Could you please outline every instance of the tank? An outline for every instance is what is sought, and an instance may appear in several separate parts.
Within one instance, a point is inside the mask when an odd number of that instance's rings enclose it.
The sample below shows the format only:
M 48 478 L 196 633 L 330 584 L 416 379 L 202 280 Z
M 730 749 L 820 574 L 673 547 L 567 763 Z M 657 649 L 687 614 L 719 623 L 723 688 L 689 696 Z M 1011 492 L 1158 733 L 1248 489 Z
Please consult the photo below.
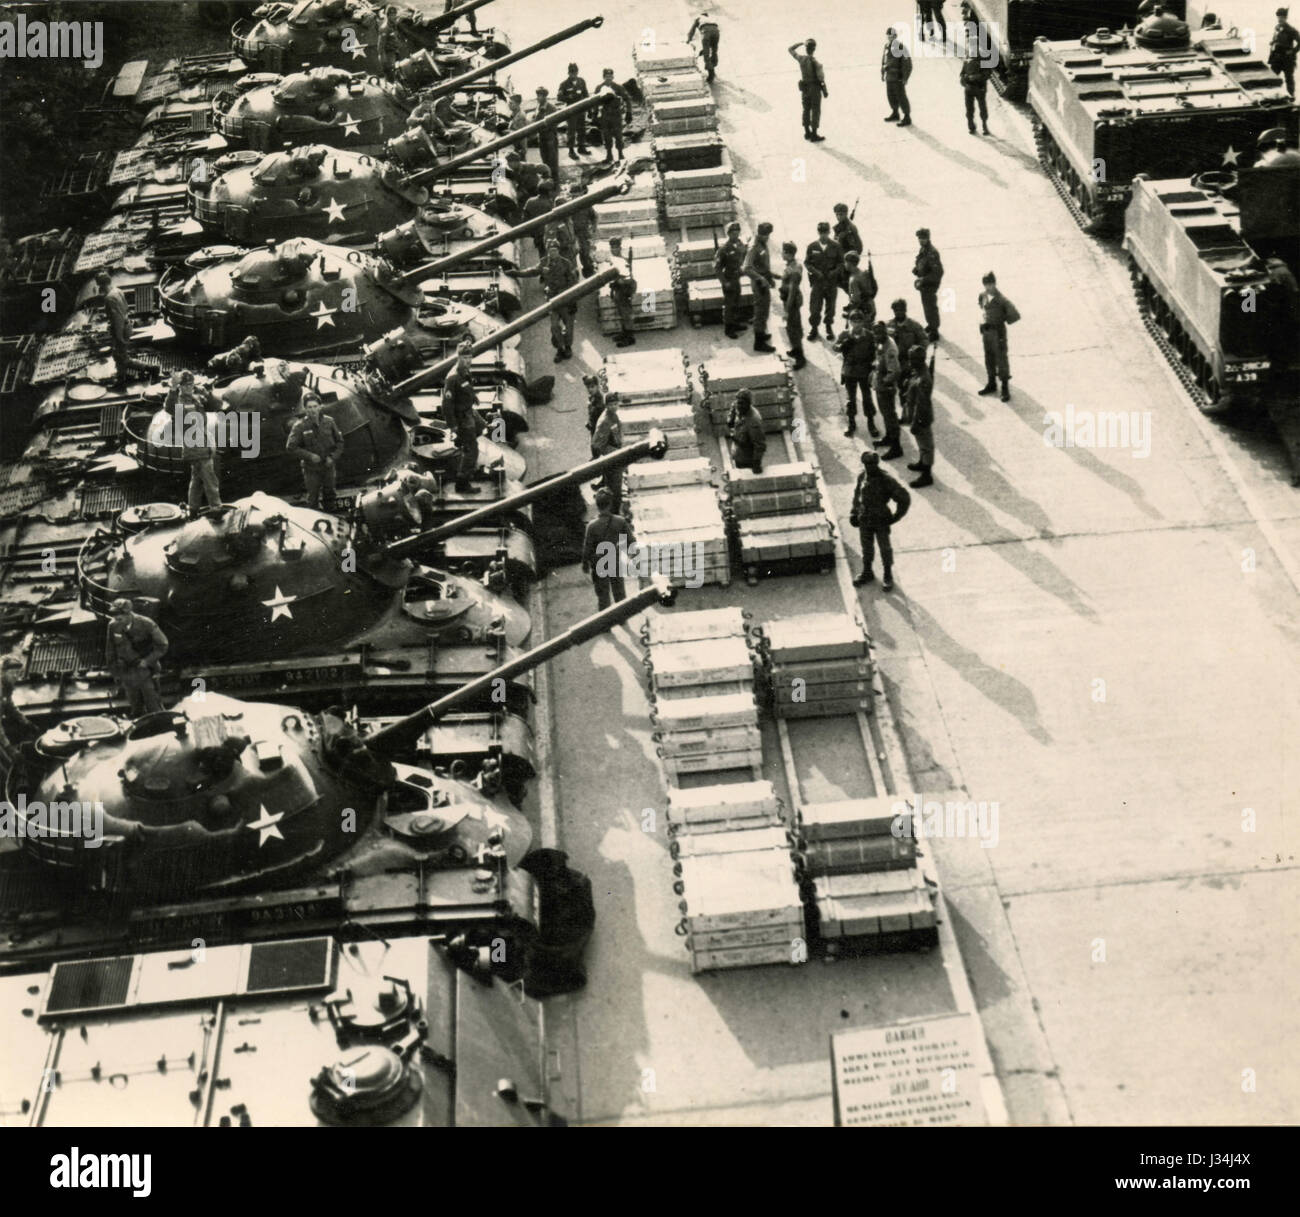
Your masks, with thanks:
M 1134 176 L 1140 171 L 1160 180 L 1235 165 L 1266 128 L 1282 128 L 1294 143 L 1298 112 L 1283 83 L 1244 39 L 1216 37 L 1204 47 L 1163 39 L 1159 45 L 1131 33 L 1115 34 L 1102 30 L 1075 43 L 1036 42 L 1028 89 L 1041 160 L 1082 223 L 1096 231 L 1119 226 Z
M 1140 308 L 1167 355 L 1195 386 L 1197 402 L 1205 412 L 1224 417 L 1236 407 L 1257 406 L 1271 383 L 1285 374 L 1293 363 L 1300 333 L 1286 283 L 1269 269 L 1266 258 L 1279 256 L 1294 272 L 1300 221 L 1300 165 L 1287 164 L 1204 174 L 1190 179 L 1158 180 L 1141 176 L 1133 183 L 1133 196 L 1126 214 L 1124 240 Z
M 462 17 L 486 6 L 492 0 L 469 0 L 456 12 L 426 16 L 407 6 L 377 6 L 361 0 L 308 0 L 294 4 L 266 4 L 231 28 L 232 50 L 250 65 L 265 71 L 284 72 L 306 65 L 310 67 L 344 65 L 355 71 L 388 72 L 396 59 L 424 49 L 442 49 L 447 56 L 466 57 L 476 48 L 489 57 L 498 57 L 509 49 L 493 31 L 462 37 L 444 47 L 438 38 Z
M 1008 97 L 1017 100 L 1025 99 L 1035 40 L 1041 36 L 1053 42 L 1079 39 L 1103 27 L 1116 30 L 1132 25 L 1137 9 L 1136 0 L 966 0 L 980 25 L 975 34 L 977 45 L 984 53 L 992 51 L 996 59 L 995 78 Z M 1180 18 L 1185 16 L 1186 0 L 1166 0 L 1165 9 Z

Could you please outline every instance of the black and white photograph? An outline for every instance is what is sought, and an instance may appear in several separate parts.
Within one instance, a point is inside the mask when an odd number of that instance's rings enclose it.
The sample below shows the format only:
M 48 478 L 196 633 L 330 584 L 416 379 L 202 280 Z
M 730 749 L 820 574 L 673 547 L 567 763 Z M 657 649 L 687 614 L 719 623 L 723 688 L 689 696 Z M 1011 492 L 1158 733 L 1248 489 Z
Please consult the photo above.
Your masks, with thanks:
M 1300 13 L 1270 0 L 651 0 L 614 6 L 591 0 L 58 0 L 0 5 L 0 1127 L 40 1130 L 32 1186 L 179 1199 L 162 1161 L 204 1152 L 177 1129 L 690 1129 L 985 1128 L 944 1142 L 980 1155 L 1025 1153 L 1032 1130 L 1061 1130 L 1052 1152 L 1088 1158 L 1100 1199 L 1128 1190 L 1251 1191 L 1267 1135 L 1300 1121 L 1297 828 L 1300 809 Z M 243 1137 L 221 1187 L 286 1136 Z M 924 1134 L 877 1133 L 873 1144 L 911 1157 Z M 364 1132 L 370 1155 L 433 1146 Z M 821 1136 L 776 1151 L 832 1165 Z

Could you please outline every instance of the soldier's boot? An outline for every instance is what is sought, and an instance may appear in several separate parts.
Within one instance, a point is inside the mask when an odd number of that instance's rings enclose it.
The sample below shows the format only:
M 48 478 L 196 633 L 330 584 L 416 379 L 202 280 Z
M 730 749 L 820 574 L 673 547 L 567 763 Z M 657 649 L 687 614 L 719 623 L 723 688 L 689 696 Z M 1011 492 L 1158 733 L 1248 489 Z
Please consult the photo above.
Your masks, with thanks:
M 868 431 L 873 440 L 879 440 L 882 435 L 876 423 L 874 415 L 872 415 L 867 418 Z
M 982 121 L 982 131 L 984 135 L 990 135 L 991 133 L 989 129 L 987 121 Z
M 856 423 L 856 417 L 850 414 L 844 433 L 845 437 L 851 437 L 855 435 L 857 430 Z
M 883 121 L 890 122 L 895 122 L 899 121 L 899 115 L 896 109 L 891 114 L 884 117 Z
M 807 336 L 807 340 L 812 341 L 817 341 L 819 336 L 815 325 L 812 326 Z
M 775 351 L 775 347 L 770 340 L 770 335 L 756 333 L 754 337 L 754 343 L 753 350 L 757 353 L 771 353 Z
M 892 576 L 892 568 L 886 564 L 883 571 L 882 590 L 886 592 L 892 591 L 894 587 Z
M 905 454 L 901 446 L 896 439 L 893 443 L 889 445 L 885 451 L 880 454 L 882 460 L 890 460 L 900 458 Z
M 798 354 L 795 358 L 792 367 L 796 371 L 803 369 L 807 363 L 806 359 L 802 354 Z
M 854 587 L 861 587 L 873 582 L 875 578 L 874 572 L 870 566 L 866 566 L 860 574 L 852 580 Z
M 926 465 L 920 466 L 920 476 L 916 479 L 910 482 L 909 486 L 913 488 L 922 488 L 934 484 L 931 474 L 932 466 Z
M 830 321 L 828 317 L 825 326 L 825 336 L 828 341 L 834 341 L 835 335 Z
M 907 464 L 907 469 L 914 471 L 919 472 L 925 469 L 924 464 L 919 461 L 917 462 Z
M 825 137 L 821 135 L 815 130 L 813 130 L 808 137 L 811 142 L 825 142 Z
M 1010 400 L 1009 384 L 1007 379 L 1003 379 L 1001 383 L 1001 400 L 1005 402 Z
M 977 134 L 976 128 L 972 119 L 968 119 L 968 132 L 973 135 Z
M 978 391 L 978 395 L 984 396 L 993 394 L 997 392 L 997 385 L 995 377 L 990 377 L 985 386 Z

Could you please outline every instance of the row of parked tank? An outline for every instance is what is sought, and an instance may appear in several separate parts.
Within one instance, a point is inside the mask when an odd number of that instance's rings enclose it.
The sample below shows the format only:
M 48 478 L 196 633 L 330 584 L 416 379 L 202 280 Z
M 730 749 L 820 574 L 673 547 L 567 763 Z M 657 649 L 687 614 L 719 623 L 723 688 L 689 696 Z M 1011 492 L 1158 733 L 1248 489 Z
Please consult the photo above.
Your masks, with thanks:
M 468 964 L 545 994 L 577 985 L 592 915 L 581 879 L 541 843 L 525 794 L 535 769 L 533 668 L 672 594 L 661 582 L 547 642 L 532 637 L 528 595 L 549 554 L 541 530 L 582 521 L 579 485 L 618 465 L 664 454 L 660 435 L 528 489 L 526 460 L 514 445 L 553 381 L 529 377 L 517 336 L 551 310 L 599 289 L 619 272 L 608 269 L 526 313 L 519 295 L 520 242 L 626 188 L 619 178 L 589 181 L 587 193 L 533 223 L 512 227 L 530 171 L 499 156 L 542 127 L 587 119 L 595 99 L 502 138 L 511 63 L 602 24 L 597 16 L 516 52 L 498 31 L 454 28 L 481 0 L 436 17 L 352 0 L 267 5 L 233 28 L 233 54 L 203 55 L 114 85 L 139 112 L 139 140 L 113 158 L 109 217 L 82 241 L 74 312 L 43 345 L 33 379 L 39 394 L 30 441 L 5 486 L 3 597 L 6 648 L 0 754 L 10 804 L 102 803 L 105 833 L 92 849 L 73 831 L 26 836 L 21 852 L 0 855 L 0 968 L 75 957 L 122 945 L 283 934 L 282 906 L 301 934 L 366 923 L 442 935 Z M 161 428 L 170 374 L 184 368 L 212 376 L 209 409 L 260 442 L 220 463 L 223 506 L 189 517 L 180 507 L 188 465 L 181 439 Z M 105 658 L 106 620 L 120 598 L 159 623 L 170 643 L 161 690 L 170 710 L 129 722 Z M 337 511 L 295 505 L 302 475 L 284 445 L 304 392 L 315 391 L 344 436 Z M 440 384 L 467 340 L 485 432 L 470 494 L 455 489 L 458 453 L 441 412 Z M 105 268 L 132 304 L 138 372 L 114 390 L 91 273 Z M 187 918 L 145 915 L 184 901 Z
M 1181 0 L 1164 3 L 1162 12 L 1138 19 L 1133 0 L 966 0 L 974 15 L 993 33 L 1002 90 L 1032 107 L 1040 159 L 1081 226 L 1100 235 L 1121 231 L 1140 311 L 1202 411 L 1228 418 L 1267 409 L 1278 423 L 1296 476 L 1300 476 L 1295 367 L 1300 310 L 1295 274 L 1300 267 L 1300 113 L 1281 79 L 1269 66 L 1268 32 L 1239 30 L 1214 20 L 1193 31 Z

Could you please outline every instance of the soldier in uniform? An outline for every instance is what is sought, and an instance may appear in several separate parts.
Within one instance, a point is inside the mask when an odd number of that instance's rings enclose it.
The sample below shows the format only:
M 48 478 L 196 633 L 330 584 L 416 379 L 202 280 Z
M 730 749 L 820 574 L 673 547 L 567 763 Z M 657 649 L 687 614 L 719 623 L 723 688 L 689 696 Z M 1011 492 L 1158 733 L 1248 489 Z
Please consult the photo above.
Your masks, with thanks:
M 111 349 L 116 372 L 113 387 L 120 389 L 126 386 L 127 373 L 132 365 L 130 354 L 130 343 L 131 327 L 129 319 L 129 307 L 124 295 L 113 283 L 111 276 L 107 270 L 101 270 L 94 276 L 100 292 L 91 302 L 102 306 L 107 316 Z
M 590 207 L 573 213 L 568 219 L 577 245 L 577 251 L 583 275 L 589 278 L 594 272 L 591 237 L 592 229 L 592 215 Z M 581 197 L 587 193 L 587 188 L 579 183 L 570 188 L 573 197 Z
M 519 94 L 511 94 L 509 101 L 510 109 L 506 124 L 506 133 L 516 132 L 529 124 L 529 120 L 523 109 L 523 97 Z
M 718 61 L 718 51 L 720 39 L 720 30 L 716 22 L 710 16 L 708 12 L 702 12 L 691 25 L 686 42 L 691 44 L 698 29 L 701 36 L 701 51 L 709 82 L 713 82 Z
M 309 507 L 331 511 L 335 508 L 336 476 L 336 462 L 344 452 L 344 438 L 336 422 L 323 412 L 320 397 L 311 391 L 301 397 L 305 414 L 294 422 L 286 444 L 286 452 L 297 456 L 302 466 L 306 499 Z
M 578 255 L 578 245 L 571 215 L 550 220 L 543 228 L 544 243 L 552 239 L 558 242 L 562 255 L 576 262 Z M 569 187 L 561 187 L 555 198 L 555 208 L 571 201 L 572 195 Z
M 875 342 L 864 315 L 856 310 L 850 314 L 849 327 L 837 338 L 834 349 L 842 356 L 841 383 L 845 386 L 847 394 L 847 426 L 844 434 L 850 437 L 855 434 L 858 409 L 857 400 L 859 388 L 862 396 L 862 411 L 872 438 L 878 438 L 881 434 L 875 423 L 875 411 L 871 393 L 871 378 L 875 360 Z
M 816 340 L 819 321 L 824 317 L 825 336 L 829 340 L 834 340 L 835 303 L 843 262 L 843 253 L 840 247 L 831 237 L 829 222 L 818 222 L 818 239 L 806 247 L 805 262 L 809 279 L 809 340 Z
M 900 443 L 900 428 L 896 405 L 900 376 L 900 362 L 899 351 L 884 320 L 877 322 L 874 328 L 876 355 L 872 378 L 877 403 L 884 425 L 884 437 L 875 441 L 875 446 L 884 448 L 880 458 L 887 460 L 901 457 L 903 453 Z
M 883 121 L 898 122 L 901 127 L 911 125 L 910 104 L 905 88 L 912 70 L 912 59 L 906 48 L 896 34 L 894 27 L 888 27 L 885 46 L 882 56 L 881 79 L 886 84 L 887 98 L 892 110 Z
M 623 554 L 630 551 L 635 542 L 632 530 L 627 521 L 613 511 L 613 496 L 607 487 L 602 487 L 594 496 L 599 515 L 587 525 L 583 547 L 582 571 L 591 575 L 597 599 L 598 609 L 603 610 L 625 598 L 624 578 L 621 572 L 620 540 Z
M 908 484 L 915 489 L 933 485 L 932 471 L 934 460 L 932 381 L 925 363 L 925 348 L 912 346 L 908 355 L 910 366 L 907 384 L 904 418 L 918 444 L 918 460 L 907 467 L 918 473 L 919 477 Z
M 595 459 L 611 454 L 623 447 L 621 425 L 618 413 L 618 403 L 615 396 L 605 400 L 604 407 L 592 432 L 591 455 Z M 612 512 L 621 513 L 623 474 L 622 468 L 607 470 L 602 477 L 602 484 L 612 496 Z
M 751 390 L 741 389 L 737 393 L 730 415 L 728 426 L 731 458 L 736 467 L 750 469 L 755 473 L 761 473 L 763 460 L 767 444 L 762 418 L 753 404 Z
M 589 89 L 576 63 L 569 63 L 566 77 L 557 88 L 557 99 L 561 107 L 567 107 L 590 96 Z M 569 118 L 566 122 L 566 136 L 569 158 L 575 160 L 588 154 L 587 139 L 587 117 L 586 112 Z
M 976 105 L 978 107 L 983 133 L 989 135 L 988 118 L 987 89 L 992 68 L 985 67 L 978 55 L 968 53 L 962 64 L 959 76 L 959 80 L 963 88 L 966 118 L 969 133 L 976 134 L 974 118 Z
M 843 203 L 837 203 L 833 208 L 836 219 L 832 233 L 833 238 L 846 255 L 850 252 L 863 253 L 865 248 L 858 229 L 850 217 L 847 205 Z
M 904 381 L 910 369 L 909 352 L 914 345 L 924 349 L 928 344 L 928 337 L 923 327 L 915 320 L 907 316 L 907 305 L 904 299 L 896 299 L 892 304 L 893 320 L 889 328 L 890 335 L 896 344 Z
M 777 284 L 771 270 L 769 238 L 774 226 L 769 222 L 763 222 L 758 225 L 754 241 L 750 245 L 742 266 L 742 273 L 749 275 L 754 302 L 754 352 L 769 353 L 774 351 L 768 330 L 771 305 L 771 290 Z
M 159 688 L 160 661 L 168 648 L 168 640 L 153 619 L 134 612 L 131 600 L 120 598 L 113 601 L 111 607 L 111 620 L 108 630 L 109 657 L 112 669 L 128 701 L 129 711 L 133 718 L 164 710 Z
M 946 21 L 942 12 L 943 0 L 918 0 L 918 11 L 919 23 L 923 37 L 928 39 L 934 34 L 934 26 L 938 25 L 938 34 L 940 42 L 946 42 Z
M 600 110 L 600 128 L 605 151 L 604 163 L 612 163 L 614 159 L 613 148 L 617 148 L 618 159 L 622 160 L 624 155 L 623 132 L 624 122 L 630 122 L 632 117 L 632 106 L 631 99 L 623 88 L 615 82 L 613 69 L 605 68 L 602 74 L 602 80 L 596 91 L 596 95 L 605 95 Z
M 538 181 L 537 191 L 522 208 L 522 221 L 526 222 L 539 218 L 554 208 L 554 186 L 552 180 L 548 177 Z M 545 235 L 545 225 L 542 229 L 533 230 L 531 237 L 539 258 L 544 256 L 546 240 Z
M 937 301 L 938 291 L 945 271 L 938 250 L 932 245 L 929 228 L 921 228 L 916 231 L 919 247 L 913 268 L 914 284 L 921 297 L 926 324 L 926 329 L 931 341 L 938 341 L 940 334 L 940 316 Z
M 559 153 L 559 136 L 557 128 L 553 125 L 538 132 L 538 142 L 540 157 L 550 170 L 552 177 L 557 184 L 560 180 Z M 549 92 L 543 85 L 536 88 L 537 106 L 533 121 L 539 121 L 555 113 L 558 109 L 549 99 Z
M 852 251 L 845 254 L 841 281 L 846 291 L 848 312 L 859 311 L 863 314 L 867 327 L 873 327 L 876 317 L 875 298 L 878 290 L 876 282 L 870 269 L 863 270 L 860 265 L 860 255 L 856 252 Z
M 216 454 L 208 439 L 204 404 L 212 403 L 210 395 L 205 393 L 209 403 L 202 402 L 191 371 L 185 370 L 174 374 L 163 409 L 169 418 L 181 420 L 181 435 L 172 437 L 176 445 L 182 448 L 183 459 L 190 469 L 187 502 L 189 516 L 194 517 L 199 514 L 202 500 L 206 497 L 208 508 L 220 508 L 222 502 L 215 462 Z M 199 431 L 200 441 L 191 444 L 188 438 L 193 430 Z
M 581 379 L 588 396 L 588 414 L 586 428 L 593 435 L 598 421 L 605 408 L 605 397 L 599 376 L 592 374 L 584 374 Z
M 874 581 L 874 550 L 878 544 L 883 566 L 883 590 L 887 592 L 893 589 L 892 572 L 893 556 L 890 529 L 905 516 L 910 506 L 912 496 L 882 467 L 880 455 L 871 450 L 861 454 L 862 471 L 856 483 L 850 517 L 850 526 L 858 528 L 863 564 L 861 573 L 853 580 L 854 586 L 861 587 Z M 890 503 L 896 504 L 894 511 L 890 510 Z
M 780 291 L 780 295 L 786 314 L 786 331 L 791 354 L 794 358 L 793 368 L 797 371 L 806 365 L 802 344 L 803 334 L 801 311 L 803 301 L 802 286 L 802 276 L 803 268 L 797 257 L 797 245 L 791 241 L 785 241 L 782 247 L 784 262 Z
M 550 299 L 580 282 L 577 269 L 572 260 L 564 257 L 556 240 L 550 239 L 546 242 L 545 255 L 536 267 L 516 272 L 518 278 L 539 277 L 547 298 Z M 571 302 L 552 309 L 550 313 L 551 339 L 556 352 L 554 359 L 557 363 L 570 357 L 577 308 L 576 303 Z
M 634 329 L 634 301 L 637 285 L 631 274 L 630 265 L 628 271 L 621 274 L 611 285 L 611 292 L 620 324 L 620 332 L 614 344 L 621 348 L 636 344 Z
M 258 337 L 250 334 L 235 348 L 212 356 L 206 367 L 207 374 L 211 376 L 245 375 L 256 363 L 260 363 L 263 357 Z
M 1010 375 L 1008 352 L 1007 327 L 1019 320 L 1019 314 L 1013 303 L 999 291 L 994 273 L 990 272 L 982 278 L 983 290 L 977 299 L 981 314 L 980 328 L 988 379 L 986 385 L 979 391 L 979 395 L 989 395 L 997 391 L 997 379 L 1001 380 L 1001 401 L 1010 401 L 1009 384 Z
M 797 42 L 788 47 L 788 52 L 798 63 L 800 70 L 799 89 L 802 101 L 802 117 L 805 139 L 815 142 L 822 142 L 825 138 L 818 133 L 822 99 L 828 99 L 823 67 L 815 57 L 816 41 L 811 38 L 802 43 Z
M 1276 10 L 1277 23 L 1270 42 L 1268 66 L 1283 77 L 1289 94 L 1294 98 L 1295 94 L 1295 71 L 1298 51 L 1300 53 L 1300 33 L 1288 22 L 1289 10 L 1285 7 L 1281 7 Z
M 714 271 L 721 283 L 723 298 L 723 321 L 726 338 L 737 338 L 746 326 L 738 318 L 741 299 L 741 276 L 747 252 L 746 246 L 740 239 L 741 224 L 734 221 L 727 226 L 727 242 L 715 252 Z
M 472 344 L 466 340 L 458 347 L 456 364 L 446 376 L 442 390 L 441 413 L 454 435 L 455 442 L 461 456 L 454 488 L 462 494 L 479 493 L 472 480 L 479 464 L 478 437 L 485 428 L 477 412 L 478 399 L 472 383 Z

